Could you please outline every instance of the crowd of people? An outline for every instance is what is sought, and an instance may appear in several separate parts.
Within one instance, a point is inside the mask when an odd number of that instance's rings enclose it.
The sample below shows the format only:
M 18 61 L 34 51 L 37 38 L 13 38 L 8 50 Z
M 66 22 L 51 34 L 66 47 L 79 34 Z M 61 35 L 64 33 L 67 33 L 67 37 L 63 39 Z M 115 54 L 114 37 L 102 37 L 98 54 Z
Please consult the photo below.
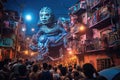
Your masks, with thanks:
M 38 61 L 30 61 L 27 59 L 25 60 L 21 59 L 13 60 L 13 61 L 9 59 L 5 59 L 5 60 L 0 62 L 0 80 L 108 80 L 104 77 L 99 75 L 98 73 L 92 64 L 88 63 L 86 63 L 82 66 L 76 64 L 72 65 L 64 66 L 61 64 L 57 65 L 57 66 L 49 64 L 50 63 L 41 63 Z

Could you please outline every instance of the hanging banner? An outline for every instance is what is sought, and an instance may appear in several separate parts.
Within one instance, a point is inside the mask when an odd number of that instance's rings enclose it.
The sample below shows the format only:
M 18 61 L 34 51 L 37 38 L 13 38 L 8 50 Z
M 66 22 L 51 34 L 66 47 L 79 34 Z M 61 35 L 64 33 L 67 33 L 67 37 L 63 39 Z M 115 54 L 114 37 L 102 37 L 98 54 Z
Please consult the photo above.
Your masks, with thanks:
M 2 38 L 4 39 L 0 39 L 0 47 L 13 47 L 13 40 L 9 38 Z

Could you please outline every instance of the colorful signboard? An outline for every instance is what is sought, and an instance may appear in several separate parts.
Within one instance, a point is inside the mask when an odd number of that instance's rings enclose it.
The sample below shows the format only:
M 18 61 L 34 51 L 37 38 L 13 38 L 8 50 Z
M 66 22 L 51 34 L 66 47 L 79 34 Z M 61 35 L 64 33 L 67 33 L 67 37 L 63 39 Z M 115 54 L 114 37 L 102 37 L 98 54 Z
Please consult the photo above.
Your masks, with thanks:
M 4 39 L 0 39 L 0 47 L 13 47 L 14 45 L 13 40 L 9 38 L 2 38 Z

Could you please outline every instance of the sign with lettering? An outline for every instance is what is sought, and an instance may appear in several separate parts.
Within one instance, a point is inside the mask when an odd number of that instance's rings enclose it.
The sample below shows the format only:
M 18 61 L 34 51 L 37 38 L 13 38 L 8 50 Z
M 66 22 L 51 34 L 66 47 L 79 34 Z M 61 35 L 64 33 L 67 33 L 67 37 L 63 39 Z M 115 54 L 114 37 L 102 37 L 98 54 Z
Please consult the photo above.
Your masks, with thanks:
M 13 47 L 13 40 L 9 38 L 2 38 L 4 39 L 0 39 L 0 46 L 3 47 Z

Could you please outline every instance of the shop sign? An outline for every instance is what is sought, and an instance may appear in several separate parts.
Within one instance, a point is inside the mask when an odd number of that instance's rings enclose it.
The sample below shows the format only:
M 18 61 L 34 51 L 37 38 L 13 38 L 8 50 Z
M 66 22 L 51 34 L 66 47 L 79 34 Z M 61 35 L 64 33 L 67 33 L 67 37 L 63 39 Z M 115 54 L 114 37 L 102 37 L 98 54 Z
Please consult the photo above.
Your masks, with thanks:
M 3 47 L 13 47 L 13 40 L 9 38 L 3 38 L 5 39 L 0 39 L 0 46 Z

